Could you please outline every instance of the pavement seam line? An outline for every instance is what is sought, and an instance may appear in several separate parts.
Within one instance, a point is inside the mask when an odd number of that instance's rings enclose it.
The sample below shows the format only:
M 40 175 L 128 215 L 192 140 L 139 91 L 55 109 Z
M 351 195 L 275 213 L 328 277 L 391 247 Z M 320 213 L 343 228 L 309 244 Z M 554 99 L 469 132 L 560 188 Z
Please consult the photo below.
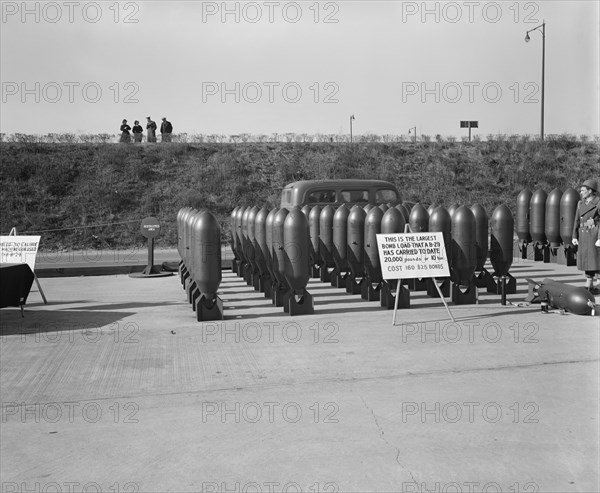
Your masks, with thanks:
M 393 445 L 384 437 L 385 433 L 378 420 L 372 408 L 368 406 L 364 398 L 361 395 L 360 397 L 366 409 L 369 411 L 373 418 L 375 424 L 379 431 L 379 437 L 383 442 L 396 451 L 395 461 L 403 470 L 407 471 L 411 478 L 414 484 L 418 484 L 411 470 L 408 469 L 405 465 L 400 462 L 400 448 Z

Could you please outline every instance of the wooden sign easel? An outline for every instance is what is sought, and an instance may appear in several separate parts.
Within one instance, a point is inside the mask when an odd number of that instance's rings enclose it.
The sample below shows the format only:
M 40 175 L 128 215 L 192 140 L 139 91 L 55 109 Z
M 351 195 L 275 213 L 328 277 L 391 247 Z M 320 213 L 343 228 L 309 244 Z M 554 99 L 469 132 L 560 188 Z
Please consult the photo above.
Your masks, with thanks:
M 396 316 L 398 308 L 398 301 L 400 297 L 400 293 L 402 278 L 397 278 L 397 285 L 394 306 L 392 325 L 396 326 Z M 455 323 L 455 320 L 438 285 L 434 276 L 432 279 L 435 286 L 442 302 L 451 320 Z M 409 223 L 405 225 L 404 233 L 412 233 Z
M 47 300 L 44 293 L 34 269 L 33 273 L 35 281 L 38 289 L 42 297 L 44 304 L 47 304 Z M 8 236 L 18 236 L 16 227 L 13 227 L 10 232 Z

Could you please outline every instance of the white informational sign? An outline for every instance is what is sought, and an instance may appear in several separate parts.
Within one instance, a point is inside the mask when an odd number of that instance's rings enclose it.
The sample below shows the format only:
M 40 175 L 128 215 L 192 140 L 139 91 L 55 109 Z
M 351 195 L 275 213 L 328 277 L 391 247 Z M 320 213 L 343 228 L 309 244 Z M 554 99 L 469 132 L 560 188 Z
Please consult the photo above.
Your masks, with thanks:
M 442 232 L 431 232 L 427 233 L 410 233 L 376 234 L 382 275 L 383 279 L 426 278 L 449 277 L 450 275 Z
M 0 236 L 0 259 L 1 263 L 27 263 L 34 273 L 36 257 L 41 236 Z

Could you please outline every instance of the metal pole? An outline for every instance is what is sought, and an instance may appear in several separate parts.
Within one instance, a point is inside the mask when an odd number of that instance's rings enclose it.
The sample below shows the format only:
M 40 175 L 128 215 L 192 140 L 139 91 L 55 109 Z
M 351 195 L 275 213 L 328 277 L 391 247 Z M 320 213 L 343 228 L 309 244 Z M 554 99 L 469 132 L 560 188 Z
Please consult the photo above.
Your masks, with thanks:
M 350 140 L 351 144 L 353 140 L 352 131 L 352 119 L 353 119 L 351 115 L 350 120 Z
M 544 140 L 544 106 L 545 100 L 544 102 L 545 92 L 545 22 L 543 22 L 541 31 L 542 35 L 542 76 L 541 99 L 541 139 Z

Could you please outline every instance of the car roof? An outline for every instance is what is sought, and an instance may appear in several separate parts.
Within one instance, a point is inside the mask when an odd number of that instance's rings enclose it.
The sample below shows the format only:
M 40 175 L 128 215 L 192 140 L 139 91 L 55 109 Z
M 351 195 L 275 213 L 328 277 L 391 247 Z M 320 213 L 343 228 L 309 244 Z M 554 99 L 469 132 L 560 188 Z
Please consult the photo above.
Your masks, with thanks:
M 359 179 L 339 179 L 335 180 L 330 179 L 326 180 L 302 180 L 291 183 L 285 186 L 284 189 L 297 188 L 309 188 L 321 187 L 325 188 L 342 187 L 387 187 L 387 188 L 391 187 L 396 188 L 395 185 L 390 182 L 383 180 Z

